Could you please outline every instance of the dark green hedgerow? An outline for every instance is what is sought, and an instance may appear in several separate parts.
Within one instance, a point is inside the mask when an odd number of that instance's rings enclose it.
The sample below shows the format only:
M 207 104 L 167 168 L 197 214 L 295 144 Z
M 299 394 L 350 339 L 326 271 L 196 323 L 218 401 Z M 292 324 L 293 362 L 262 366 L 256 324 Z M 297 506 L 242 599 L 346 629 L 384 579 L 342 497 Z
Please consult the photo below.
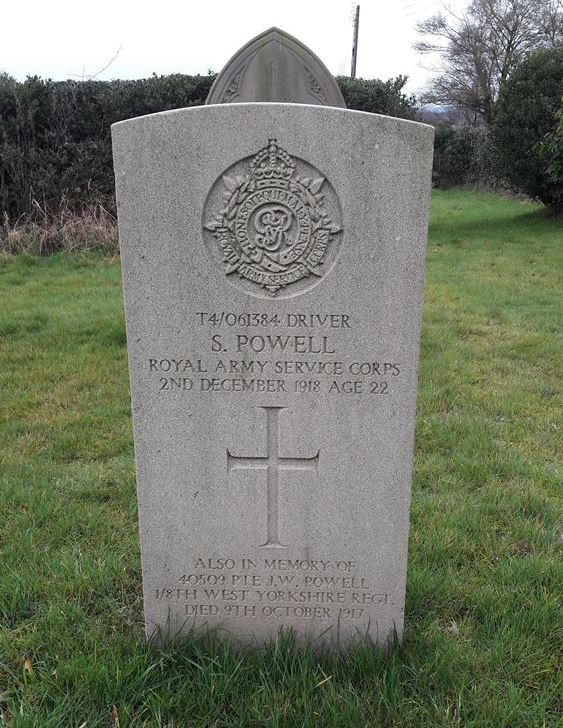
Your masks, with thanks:
M 211 74 L 204 76 L 172 75 L 125 81 L 71 81 L 55 82 L 32 76 L 21 84 L 5 74 L 0 76 L 0 217 L 7 216 L 11 224 L 22 216 L 31 213 L 57 210 L 61 205 L 77 210 L 93 204 L 101 204 L 112 213 L 114 206 L 114 184 L 111 151 L 110 127 L 112 123 L 141 115 L 204 104 L 215 76 Z M 406 77 L 386 81 L 339 78 L 339 83 L 350 108 L 408 118 L 415 118 L 414 100 L 403 93 Z
M 562 212 L 563 206 L 563 48 L 543 49 L 528 56 L 514 71 L 501 90 L 495 113 L 493 129 L 493 139 L 503 172 L 513 188 L 521 191 L 551 207 L 556 212 Z

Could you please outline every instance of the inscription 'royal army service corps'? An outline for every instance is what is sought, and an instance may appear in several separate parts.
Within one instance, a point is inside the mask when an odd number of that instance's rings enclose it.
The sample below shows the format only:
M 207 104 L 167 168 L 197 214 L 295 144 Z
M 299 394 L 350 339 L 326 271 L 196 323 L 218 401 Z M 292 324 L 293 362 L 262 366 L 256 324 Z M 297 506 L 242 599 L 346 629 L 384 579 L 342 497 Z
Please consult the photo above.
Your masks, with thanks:
M 204 211 L 204 235 L 213 258 L 220 254 L 225 273 L 233 283 L 252 295 L 285 297 L 301 293 L 315 285 L 331 268 L 337 257 L 341 236 L 339 204 L 332 186 L 311 164 L 292 156 L 280 147 L 275 139 L 270 139 L 267 145 L 253 158 L 247 158 L 229 168 L 217 181 L 209 194 Z

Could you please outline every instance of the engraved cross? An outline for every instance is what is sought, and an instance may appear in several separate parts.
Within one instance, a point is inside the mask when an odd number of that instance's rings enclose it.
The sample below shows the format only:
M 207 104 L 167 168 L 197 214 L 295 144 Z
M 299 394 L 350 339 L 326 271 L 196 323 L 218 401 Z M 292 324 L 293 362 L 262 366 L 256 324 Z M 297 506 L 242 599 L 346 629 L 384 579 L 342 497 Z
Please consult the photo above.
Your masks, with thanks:
M 280 455 L 279 428 L 279 412 L 285 407 L 273 407 L 263 406 L 266 414 L 267 453 L 265 457 L 255 456 L 248 456 L 244 457 L 231 454 L 227 448 L 227 472 L 240 469 L 259 470 L 266 470 L 267 512 L 267 541 L 260 546 L 271 547 L 284 547 L 279 538 L 279 471 L 284 470 L 317 472 L 320 450 L 314 456 L 306 458 L 284 457 Z

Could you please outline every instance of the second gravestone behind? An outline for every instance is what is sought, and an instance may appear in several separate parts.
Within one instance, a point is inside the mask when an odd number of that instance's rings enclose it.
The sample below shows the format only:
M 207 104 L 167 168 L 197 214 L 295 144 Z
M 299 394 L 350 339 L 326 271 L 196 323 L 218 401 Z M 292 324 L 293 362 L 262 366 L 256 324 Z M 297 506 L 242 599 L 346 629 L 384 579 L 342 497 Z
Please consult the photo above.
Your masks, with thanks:
M 419 336 L 433 129 L 411 122 L 329 107 L 280 104 L 232 104 L 185 109 L 122 122 L 113 128 L 137 468 L 147 635 L 168 636 L 198 626 L 215 626 L 249 644 L 272 639 L 282 627 L 293 627 L 299 635 L 347 644 L 365 635 L 383 644 L 402 631 Z

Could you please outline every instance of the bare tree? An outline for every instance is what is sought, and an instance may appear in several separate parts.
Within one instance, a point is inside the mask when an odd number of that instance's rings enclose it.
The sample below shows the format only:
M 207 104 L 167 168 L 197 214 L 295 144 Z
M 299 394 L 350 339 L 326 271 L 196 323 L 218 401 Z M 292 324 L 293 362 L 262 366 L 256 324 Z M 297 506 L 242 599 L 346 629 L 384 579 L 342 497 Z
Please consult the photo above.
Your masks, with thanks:
M 439 73 L 430 84 L 423 96 L 423 101 L 453 105 L 460 109 L 470 123 L 491 123 L 499 90 L 516 64 L 530 52 L 539 48 L 557 46 L 563 44 L 563 0 L 473 0 L 463 15 L 458 17 L 449 9 L 447 15 L 437 14 L 419 23 L 416 30 L 424 39 L 415 44 L 415 49 L 422 54 L 440 53 L 441 59 Z

